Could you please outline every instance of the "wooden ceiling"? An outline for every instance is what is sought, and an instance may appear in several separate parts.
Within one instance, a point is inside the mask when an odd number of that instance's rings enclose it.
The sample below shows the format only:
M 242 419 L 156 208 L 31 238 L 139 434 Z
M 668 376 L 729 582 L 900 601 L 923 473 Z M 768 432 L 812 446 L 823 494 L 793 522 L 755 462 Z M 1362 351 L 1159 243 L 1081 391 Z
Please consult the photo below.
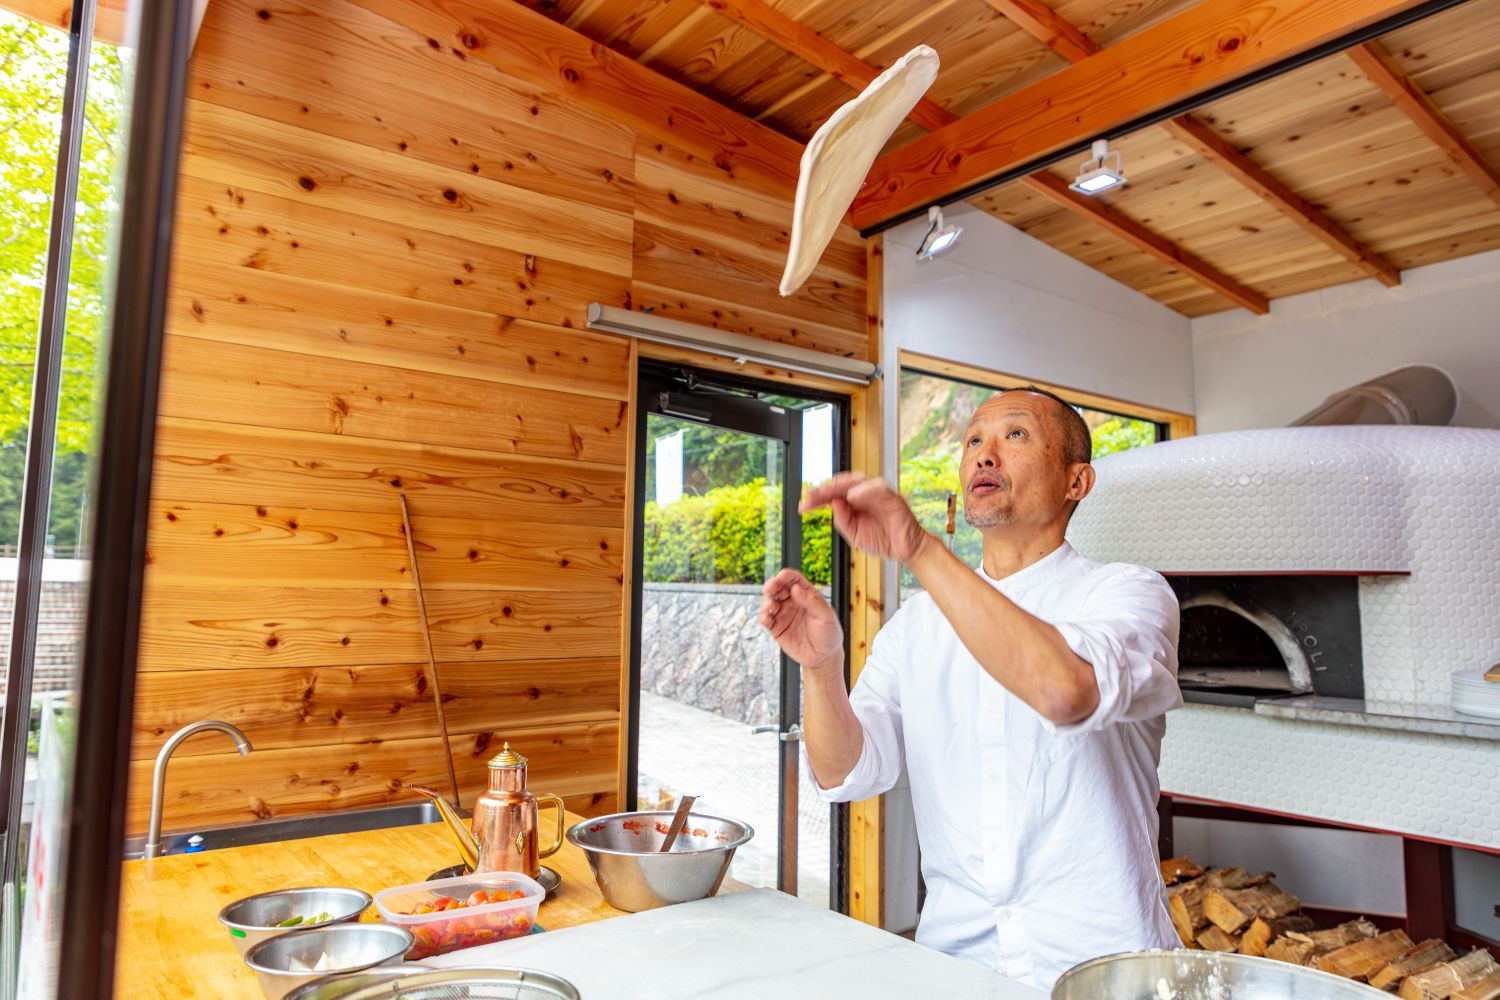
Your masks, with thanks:
M 1264 313 L 1268 300 L 1367 277 L 1397 285 L 1400 270 L 1500 246 L 1500 107 L 1500 0 L 1473 0 L 1384 37 L 1386 90 L 1370 79 L 1383 66 L 1374 55 L 1340 54 L 1199 109 L 1191 117 L 1137 132 L 1112 144 L 1123 153 L 1129 186 L 1092 199 L 1070 194 L 1064 185 L 1076 168 L 1067 164 L 975 196 L 971 203 L 1190 317 L 1242 306 Z M 551 19 L 801 143 L 874 73 L 920 42 L 937 48 L 943 62 L 937 83 L 887 146 L 887 153 L 1052 75 L 1204 3 L 1199 0 L 563 0 L 518 0 Z

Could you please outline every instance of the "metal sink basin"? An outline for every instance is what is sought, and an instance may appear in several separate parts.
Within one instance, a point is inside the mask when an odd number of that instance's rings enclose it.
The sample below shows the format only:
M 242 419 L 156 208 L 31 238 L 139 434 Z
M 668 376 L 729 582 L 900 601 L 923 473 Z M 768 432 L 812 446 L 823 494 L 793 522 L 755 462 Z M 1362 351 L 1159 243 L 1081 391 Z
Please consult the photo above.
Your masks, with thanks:
M 432 823 L 441 820 L 436 808 L 431 802 L 416 802 L 406 804 L 370 809 L 320 814 L 213 828 L 192 829 L 163 835 L 161 855 L 184 853 L 189 837 L 201 835 L 205 850 L 270 843 L 336 834 Z M 145 836 L 126 839 L 125 858 L 130 861 L 144 856 Z

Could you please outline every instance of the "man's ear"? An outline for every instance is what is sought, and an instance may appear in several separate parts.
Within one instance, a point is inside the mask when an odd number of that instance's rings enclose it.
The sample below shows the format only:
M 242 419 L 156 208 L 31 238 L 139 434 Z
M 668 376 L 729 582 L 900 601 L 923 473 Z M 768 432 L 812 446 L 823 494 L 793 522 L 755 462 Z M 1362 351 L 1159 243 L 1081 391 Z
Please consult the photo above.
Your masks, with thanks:
M 1076 503 L 1086 497 L 1092 489 L 1096 481 L 1096 473 L 1092 465 L 1087 463 L 1075 463 L 1070 466 L 1069 473 L 1069 486 L 1066 498 Z

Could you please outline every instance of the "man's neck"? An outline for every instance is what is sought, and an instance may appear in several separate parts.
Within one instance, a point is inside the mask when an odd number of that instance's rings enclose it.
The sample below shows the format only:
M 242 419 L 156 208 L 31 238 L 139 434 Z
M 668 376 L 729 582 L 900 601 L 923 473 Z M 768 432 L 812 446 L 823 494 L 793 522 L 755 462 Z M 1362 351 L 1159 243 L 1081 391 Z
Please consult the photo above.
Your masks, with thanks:
M 985 574 L 995 580 L 1003 579 L 1039 561 L 1057 549 L 1064 541 L 1066 524 L 1053 524 L 1039 529 L 1031 526 L 1011 525 L 986 529 L 983 534 L 982 564 Z

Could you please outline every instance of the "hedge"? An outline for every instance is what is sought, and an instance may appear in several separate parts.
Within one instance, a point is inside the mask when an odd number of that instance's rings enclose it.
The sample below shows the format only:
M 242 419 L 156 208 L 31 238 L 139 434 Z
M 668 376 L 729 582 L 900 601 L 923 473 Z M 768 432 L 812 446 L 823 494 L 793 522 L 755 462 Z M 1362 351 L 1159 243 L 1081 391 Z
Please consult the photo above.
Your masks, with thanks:
M 644 580 L 650 582 L 759 583 L 780 568 L 778 558 L 767 563 L 766 536 L 780 537 L 781 489 L 767 486 L 763 477 L 739 486 L 719 487 L 697 496 L 685 496 L 664 508 L 649 500 L 644 510 Z M 831 578 L 831 513 L 825 508 L 802 516 L 802 571 L 815 583 L 827 585 Z

